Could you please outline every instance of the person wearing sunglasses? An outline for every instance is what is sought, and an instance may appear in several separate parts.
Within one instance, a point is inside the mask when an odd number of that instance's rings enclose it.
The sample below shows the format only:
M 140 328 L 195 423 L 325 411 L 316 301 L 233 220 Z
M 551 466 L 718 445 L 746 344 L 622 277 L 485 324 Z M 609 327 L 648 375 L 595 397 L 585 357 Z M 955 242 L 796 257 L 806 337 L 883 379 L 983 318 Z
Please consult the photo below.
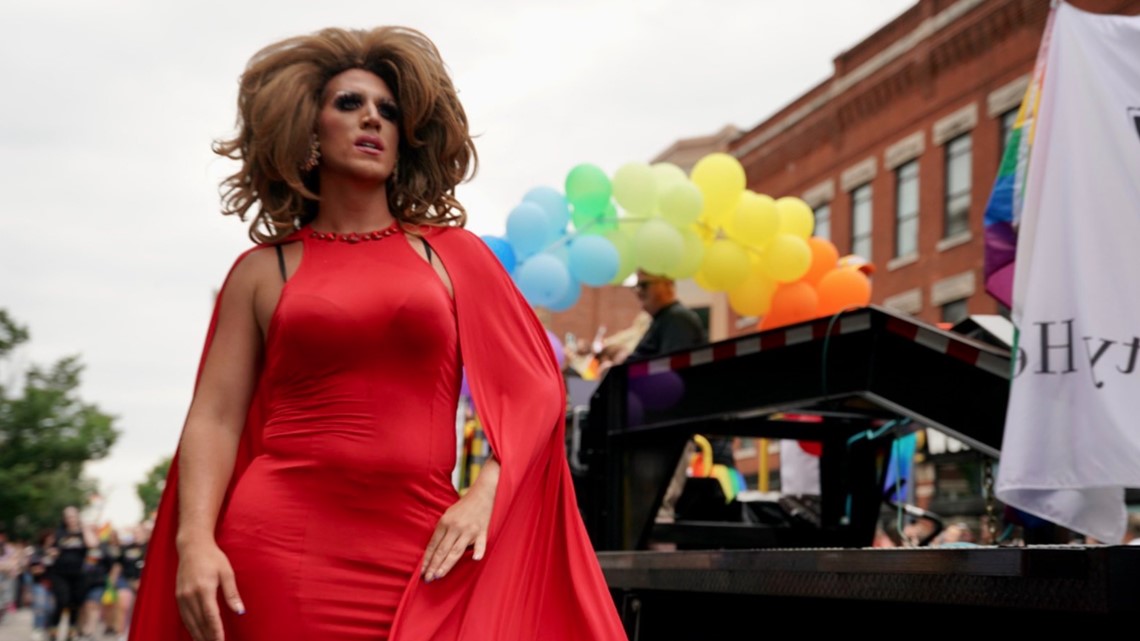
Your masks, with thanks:
M 647 358 L 700 345 L 707 342 L 707 332 L 698 315 L 677 299 L 674 280 L 639 270 L 634 290 L 642 307 L 653 319 L 648 329 L 630 355 L 627 360 Z

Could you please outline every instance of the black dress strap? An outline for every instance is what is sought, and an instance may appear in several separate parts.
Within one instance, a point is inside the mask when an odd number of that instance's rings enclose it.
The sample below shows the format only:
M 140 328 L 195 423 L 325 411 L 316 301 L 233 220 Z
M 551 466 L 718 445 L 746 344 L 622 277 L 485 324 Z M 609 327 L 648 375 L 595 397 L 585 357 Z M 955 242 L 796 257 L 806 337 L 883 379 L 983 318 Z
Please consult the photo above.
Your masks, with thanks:
M 432 252 L 431 247 L 426 240 L 426 238 L 421 237 L 421 240 L 424 246 L 425 251 L 427 259 L 430 265 L 432 259 Z
M 278 264 L 281 275 L 283 282 L 287 281 L 287 277 L 286 266 L 282 246 L 280 245 L 274 245 L 277 254 Z

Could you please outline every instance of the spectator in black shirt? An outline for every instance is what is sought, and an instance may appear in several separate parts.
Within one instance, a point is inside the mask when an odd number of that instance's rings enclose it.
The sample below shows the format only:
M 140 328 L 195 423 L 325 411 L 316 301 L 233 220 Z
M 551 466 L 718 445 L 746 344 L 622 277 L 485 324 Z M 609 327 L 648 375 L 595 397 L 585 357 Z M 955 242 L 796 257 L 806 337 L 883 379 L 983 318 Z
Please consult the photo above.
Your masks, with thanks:
M 142 527 L 125 532 L 120 538 L 121 548 L 117 565 L 118 569 L 116 583 L 119 610 L 115 628 L 119 633 L 125 636 L 128 631 L 133 609 L 134 601 L 146 556 L 146 541 Z
M 675 284 L 672 279 L 638 270 L 637 274 L 636 293 L 642 307 L 653 319 L 648 329 L 627 359 L 642 359 L 697 346 L 707 342 L 707 332 L 697 314 L 683 305 L 676 297 Z
M 54 546 L 48 549 L 46 558 L 50 563 L 48 571 L 56 601 L 56 606 L 49 623 L 50 638 L 55 639 L 64 609 L 69 612 L 69 639 L 77 639 L 79 635 L 79 616 L 86 596 L 87 580 L 85 564 L 89 549 L 98 546 L 98 538 L 93 529 L 82 525 L 77 507 L 69 506 L 63 510 L 63 521 L 56 534 Z

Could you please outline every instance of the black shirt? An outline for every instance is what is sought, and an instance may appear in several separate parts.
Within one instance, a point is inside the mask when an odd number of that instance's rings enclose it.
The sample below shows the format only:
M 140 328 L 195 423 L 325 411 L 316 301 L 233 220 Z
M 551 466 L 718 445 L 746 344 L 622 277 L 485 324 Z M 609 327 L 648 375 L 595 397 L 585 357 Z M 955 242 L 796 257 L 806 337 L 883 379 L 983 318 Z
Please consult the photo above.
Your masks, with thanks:
M 57 532 L 55 546 L 58 550 L 58 555 L 52 566 L 53 572 L 58 575 L 76 575 L 83 572 L 84 566 L 88 551 L 82 531 L 72 532 L 61 527 Z
M 106 581 L 114 564 L 118 561 L 120 554 L 119 549 L 108 542 L 101 542 L 99 546 L 88 551 L 88 559 L 90 563 L 87 569 L 88 577 L 92 585 L 103 585 Z
M 696 313 L 684 306 L 677 300 L 656 312 L 650 326 L 634 350 L 630 355 L 629 359 L 641 359 L 697 346 L 707 342 L 707 333 L 699 317 Z
M 145 559 L 146 549 L 144 545 L 135 543 L 122 546 L 120 561 L 122 568 L 122 575 L 125 579 L 134 580 L 140 578 Z
M 684 306 L 678 300 L 657 311 L 649 328 L 629 358 L 634 359 L 647 358 L 699 346 L 708 342 L 707 333 L 699 317 L 696 313 Z M 731 438 L 721 437 L 710 437 L 710 443 L 713 447 L 713 462 L 731 466 L 735 465 Z

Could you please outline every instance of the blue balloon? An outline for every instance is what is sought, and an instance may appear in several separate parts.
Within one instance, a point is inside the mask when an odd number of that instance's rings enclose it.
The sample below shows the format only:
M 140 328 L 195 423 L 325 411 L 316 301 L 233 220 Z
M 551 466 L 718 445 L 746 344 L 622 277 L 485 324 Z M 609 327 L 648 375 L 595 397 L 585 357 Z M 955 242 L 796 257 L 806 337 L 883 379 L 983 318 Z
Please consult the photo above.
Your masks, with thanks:
M 524 202 L 515 207 L 508 216 L 506 225 L 507 231 L 507 239 L 514 250 L 517 258 L 523 258 L 533 255 L 547 245 L 550 239 L 550 233 L 547 215 L 539 205 L 531 202 Z
M 620 263 L 620 257 L 616 248 L 611 241 L 601 235 L 581 235 L 574 239 L 570 247 L 568 263 L 571 275 L 580 282 L 593 286 L 602 286 L 611 282 L 617 274 Z
M 571 279 L 565 264 L 550 254 L 542 253 L 528 258 L 516 269 L 515 279 L 521 292 L 532 305 L 548 306 L 562 300 L 570 286 Z
M 535 203 L 540 206 L 547 215 L 549 227 L 554 239 L 564 235 L 571 216 L 568 202 L 564 195 L 556 189 L 545 186 L 531 188 L 524 196 L 522 201 Z
M 571 277 L 569 285 L 564 296 L 559 300 L 546 306 L 550 311 L 559 312 L 567 311 L 576 305 L 580 298 L 582 286 Z
M 559 261 L 568 266 L 570 255 L 569 248 L 565 242 L 559 243 L 554 246 L 547 248 L 543 253 L 549 254 L 557 258 Z
M 486 235 L 481 237 L 498 259 L 508 273 L 513 272 L 516 265 L 516 258 L 515 253 L 509 242 L 505 239 L 500 237 Z

